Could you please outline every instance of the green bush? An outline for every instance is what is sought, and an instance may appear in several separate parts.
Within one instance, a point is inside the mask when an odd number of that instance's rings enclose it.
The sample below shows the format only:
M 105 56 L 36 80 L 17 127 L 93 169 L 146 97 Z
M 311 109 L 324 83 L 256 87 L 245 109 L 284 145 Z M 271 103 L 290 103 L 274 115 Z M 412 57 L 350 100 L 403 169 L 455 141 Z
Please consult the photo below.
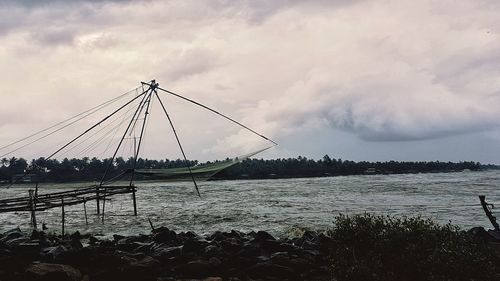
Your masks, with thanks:
M 466 232 L 450 224 L 440 225 L 431 220 L 418 217 L 405 217 L 401 218 L 366 214 L 352 216 L 338 215 L 334 221 L 334 227 L 327 232 L 335 242 L 332 252 L 332 272 L 334 280 L 361 280 L 366 281 L 375 280 L 421 281 L 430 280 L 434 281 L 469 280 L 500 280 L 500 259 L 497 253 L 485 242 L 476 239 Z

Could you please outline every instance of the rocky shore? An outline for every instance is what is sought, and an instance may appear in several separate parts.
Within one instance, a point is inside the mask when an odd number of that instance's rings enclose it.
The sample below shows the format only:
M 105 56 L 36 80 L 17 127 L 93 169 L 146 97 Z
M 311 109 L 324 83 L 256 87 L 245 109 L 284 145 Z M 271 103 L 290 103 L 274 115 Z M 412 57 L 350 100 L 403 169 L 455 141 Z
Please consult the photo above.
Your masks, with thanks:
M 161 226 L 147 235 L 127 236 L 114 235 L 114 240 L 100 240 L 91 235 L 82 235 L 78 232 L 64 236 L 56 236 L 37 231 L 28 234 L 16 229 L 0 234 L 0 281 L 35 280 L 67 281 L 151 280 L 155 281 L 194 280 L 214 281 L 219 280 L 330 280 L 329 258 L 332 245 L 332 239 L 322 233 L 307 231 L 299 238 L 277 239 L 268 233 L 263 231 L 244 233 L 238 231 L 224 232 L 216 232 L 210 235 L 201 236 L 191 232 L 182 232 L 178 233 Z

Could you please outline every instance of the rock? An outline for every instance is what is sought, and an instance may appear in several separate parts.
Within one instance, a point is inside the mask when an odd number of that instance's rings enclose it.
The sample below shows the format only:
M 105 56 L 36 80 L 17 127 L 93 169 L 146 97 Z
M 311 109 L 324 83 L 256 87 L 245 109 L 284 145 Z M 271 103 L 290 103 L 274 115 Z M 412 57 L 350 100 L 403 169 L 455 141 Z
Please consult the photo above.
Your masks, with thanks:
M 191 231 L 189 231 L 185 233 L 184 234 L 183 236 L 188 239 L 200 238 L 199 237 L 196 233 L 195 233 Z
M 209 239 L 207 240 L 214 241 L 218 241 L 218 242 L 222 241 L 226 239 L 225 235 L 221 232 L 219 231 L 217 231 L 215 232 L 207 238 Z
M 155 229 L 155 236 L 154 234 L 153 240 L 157 243 L 171 243 L 176 241 L 177 239 L 177 234 L 173 231 L 169 230 L 168 228 L 162 227 L 158 229 Z
M 82 276 L 79 270 L 72 267 L 68 265 L 58 264 L 40 263 L 29 265 L 29 267 L 26 270 L 26 280 L 41 281 L 81 281 Z
M 181 256 L 182 254 L 182 246 L 177 246 L 175 247 L 159 248 L 152 252 L 152 255 L 155 257 L 159 258 L 160 260 L 164 260 Z
M 208 262 L 214 267 L 219 267 L 222 263 L 222 262 L 219 258 L 215 257 L 211 257 Z
M 242 240 L 245 236 L 245 234 L 239 231 L 233 230 L 232 231 L 224 236 L 237 239 L 239 240 Z
M 40 250 L 40 243 L 37 241 L 30 241 L 26 242 L 23 242 L 16 245 L 15 250 L 20 251 L 27 252 L 38 253 Z
M 318 234 L 316 232 L 308 230 L 307 230 L 303 233 L 302 238 L 304 240 L 309 240 L 307 241 L 316 240 L 318 239 Z
M 241 250 L 242 245 L 241 241 L 238 240 L 233 238 L 228 238 L 226 239 L 221 241 L 221 247 L 222 247 L 224 252 L 225 252 L 233 254 Z
M 145 256 L 144 258 L 130 262 L 129 266 L 124 268 L 124 277 L 120 279 L 131 280 L 156 280 L 156 276 L 158 275 L 160 263 L 159 261 L 149 256 Z
M 89 244 L 92 246 L 96 245 L 99 241 L 98 239 L 93 236 L 89 236 Z
M 48 258 L 53 260 L 57 259 L 69 251 L 68 250 L 65 246 L 59 245 L 59 246 L 49 247 L 42 249 L 41 252 L 42 257 Z
M 254 239 L 252 239 L 256 242 L 259 242 L 267 240 L 277 240 L 274 237 L 267 232 L 263 231 L 258 231 L 255 235 Z
M 32 240 L 36 240 L 41 238 L 41 237 L 45 238 L 46 236 L 44 232 L 43 231 L 39 231 L 34 229 L 31 234 L 30 239 Z
M 133 267 L 146 268 L 150 268 L 155 267 L 160 265 L 160 262 L 152 257 L 148 256 L 145 257 L 135 262 L 131 262 L 130 266 L 131 265 Z
M 206 248 L 205 246 L 204 253 L 207 256 L 213 257 L 211 256 L 220 256 L 224 253 L 223 252 L 221 248 L 221 247 L 214 245 L 208 245 Z
M 130 249 L 134 252 L 149 252 L 149 250 L 153 244 L 154 242 L 145 243 L 143 242 L 132 242 L 134 243 L 130 244 Z
M 207 241 L 202 238 L 201 239 L 195 240 L 186 240 L 183 246 L 183 252 L 190 253 L 200 253 L 204 252 L 205 246 L 206 248 L 209 244 Z
M 117 243 L 119 244 L 120 240 L 124 239 L 125 238 L 127 237 L 121 235 L 115 234 L 113 236 L 113 240 Z
M 69 244 L 69 246 L 73 249 L 82 249 L 83 247 L 82 243 L 81 243 L 80 239 L 74 238 L 72 238 Z
M 213 264 L 212 265 L 209 261 L 203 260 L 195 260 L 179 266 L 175 268 L 175 272 L 179 273 L 186 277 L 195 278 L 204 278 L 210 276 L 212 276 L 216 274 L 216 269 Z
M 492 235 L 491 235 L 489 231 L 487 231 L 482 227 L 474 227 L 469 230 L 467 232 L 476 238 L 485 241 L 490 241 L 495 242 L 499 240 Z
M 115 243 L 113 241 L 107 240 L 102 240 L 101 242 L 100 240 L 99 246 L 103 248 L 111 248 L 111 249 L 115 247 Z
M 134 252 L 142 251 L 143 252 L 147 252 L 149 248 L 150 249 L 154 242 L 146 243 L 134 241 L 132 241 L 136 239 L 131 239 L 123 238 L 116 243 L 116 248 L 123 251 Z
M 22 236 L 15 238 L 11 239 L 7 239 L 7 241 L 5 241 L 5 245 L 12 247 L 16 246 L 22 243 L 29 242 L 30 240 L 29 238 L 24 236 Z M 7 236 L 6 238 L 8 238 Z
M 320 250 L 320 251 L 325 252 L 329 252 L 334 249 L 335 245 L 335 244 L 334 240 L 330 237 L 325 235 L 326 234 L 321 233 L 318 237 L 319 238 Z
M 69 236 L 72 240 L 81 240 L 82 238 L 82 236 L 79 231 L 77 231 L 75 232 Z
M 222 281 L 224 280 L 220 277 L 210 277 L 203 279 L 203 281 Z
M 311 263 L 307 260 L 299 257 L 292 257 L 286 252 L 279 252 L 272 255 L 271 255 L 270 259 L 273 264 L 275 264 L 287 267 L 292 269 L 296 272 L 303 272 L 311 268 L 312 267 Z
M 20 234 L 22 236 L 23 234 L 19 227 L 12 229 L 7 231 L 2 234 L 2 237 L 6 237 L 12 234 L 13 233 Z
M 155 280 L 158 281 L 178 281 L 178 280 L 172 277 L 159 277 Z
M 259 263 L 252 266 L 247 270 L 249 277 L 254 278 L 260 278 L 265 279 L 272 278 L 289 279 L 293 279 L 298 277 L 291 268 L 284 266 L 274 264 L 269 262 Z
M 261 242 L 261 245 L 262 249 L 270 253 L 283 252 L 288 252 L 297 250 L 297 247 L 291 244 L 283 243 L 279 241 L 275 240 L 265 240 Z
M 237 252 L 236 255 L 244 257 L 256 257 L 260 255 L 261 255 L 261 249 L 258 244 L 255 244 L 247 243 L 240 248 L 240 251 Z
M 13 240 L 20 239 L 20 238 L 24 239 L 23 242 L 29 240 L 26 236 L 25 238 L 24 235 L 19 228 L 14 228 L 16 229 L 13 229 L 3 233 L 3 236 L 1 240 L 0 238 L 0 241 L 6 244 L 7 245 L 15 244 L 17 242 L 12 243 Z M 16 241 L 20 241 L 22 240 L 18 240 Z

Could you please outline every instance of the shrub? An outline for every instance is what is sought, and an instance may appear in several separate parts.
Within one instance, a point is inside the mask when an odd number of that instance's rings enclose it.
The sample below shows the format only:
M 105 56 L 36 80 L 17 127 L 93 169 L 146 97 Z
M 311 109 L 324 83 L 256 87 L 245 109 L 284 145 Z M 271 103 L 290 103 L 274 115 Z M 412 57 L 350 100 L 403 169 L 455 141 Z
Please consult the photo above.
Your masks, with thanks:
M 332 252 L 332 273 L 335 280 L 390 281 L 394 280 L 403 281 L 421 281 L 430 280 L 434 281 L 469 280 L 500 280 L 500 259 L 497 253 L 485 242 L 476 239 L 466 232 L 450 224 L 440 225 L 431 220 L 418 217 L 405 217 L 401 218 L 366 214 L 352 216 L 338 215 L 334 221 L 334 227 L 327 232 L 335 242 Z

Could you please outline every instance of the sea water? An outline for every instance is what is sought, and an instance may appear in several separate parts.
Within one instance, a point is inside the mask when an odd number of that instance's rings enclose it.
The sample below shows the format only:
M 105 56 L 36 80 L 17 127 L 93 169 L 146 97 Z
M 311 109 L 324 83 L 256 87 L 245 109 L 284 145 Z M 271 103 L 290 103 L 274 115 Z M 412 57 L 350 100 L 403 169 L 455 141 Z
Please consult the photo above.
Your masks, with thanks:
M 192 183 L 138 183 L 137 200 L 138 216 L 134 216 L 131 194 L 113 196 L 106 203 L 103 224 L 101 216 L 96 215 L 96 201 L 87 201 L 88 224 L 86 224 L 83 205 L 65 207 L 66 218 L 65 227 L 67 232 L 77 231 L 109 237 L 113 234 L 129 235 L 150 232 L 149 218 L 155 227 L 164 226 L 177 231 L 192 231 L 202 234 L 218 230 L 227 231 L 234 229 L 242 231 L 265 230 L 277 236 L 293 235 L 305 229 L 322 230 L 331 227 L 335 216 L 341 213 L 350 215 L 368 213 L 403 216 L 421 216 L 431 218 L 440 223 L 453 223 L 465 229 L 476 226 L 492 228 L 478 201 L 478 195 L 486 195 L 487 202 L 500 204 L 500 171 L 387 175 L 369 175 L 308 178 L 258 180 L 210 181 L 199 183 L 201 197 L 197 196 Z M 0 232 L 20 226 L 24 230 L 30 231 L 30 214 L 26 212 L 0 214 Z M 56 208 L 36 213 L 39 227 L 44 223 L 50 231 L 57 233 L 61 232 L 61 208 Z M 28 196 L 29 185 L 1 189 L 1 198 Z M 78 185 L 46 185 L 40 185 L 39 194 L 71 189 Z

